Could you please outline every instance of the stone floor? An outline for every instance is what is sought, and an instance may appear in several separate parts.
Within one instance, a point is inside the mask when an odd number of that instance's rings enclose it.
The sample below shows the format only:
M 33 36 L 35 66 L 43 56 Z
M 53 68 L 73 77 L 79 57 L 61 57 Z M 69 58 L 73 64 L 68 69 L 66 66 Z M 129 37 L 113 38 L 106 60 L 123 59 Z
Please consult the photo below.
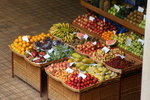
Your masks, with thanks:
M 48 32 L 50 26 L 55 23 L 62 22 L 70 22 L 79 15 L 83 13 L 84 12 L 82 7 L 80 6 L 79 1 L 80 0 L 0 0 L 0 100 L 46 100 L 46 94 L 44 90 L 43 96 L 42 98 L 40 97 L 38 92 L 22 81 L 16 77 L 14 78 L 11 77 L 11 52 L 8 47 L 8 46 L 16 37 L 20 35 L 29 34 L 33 35 L 38 34 L 42 32 Z

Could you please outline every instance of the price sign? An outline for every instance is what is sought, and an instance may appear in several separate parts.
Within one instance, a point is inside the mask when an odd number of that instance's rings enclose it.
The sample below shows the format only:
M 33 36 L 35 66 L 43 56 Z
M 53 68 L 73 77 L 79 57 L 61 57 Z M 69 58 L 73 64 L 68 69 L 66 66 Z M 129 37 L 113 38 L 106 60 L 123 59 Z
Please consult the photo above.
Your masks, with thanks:
M 96 19 L 94 17 L 90 16 L 89 19 L 90 21 L 94 21 Z
M 144 12 L 144 8 L 143 8 L 139 6 L 138 9 L 139 12 Z
M 69 62 L 69 66 L 73 66 L 71 65 L 75 64 L 75 62 L 71 62 L 70 64 Z
M 138 43 L 139 42 L 143 43 L 141 44 L 144 45 L 144 40 L 140 39 L 138 39 Z
M 106 47 L 103 47 L 102 50 L 103 51 L 106 53 L 110 51 L 110 49 Z
M 114 6 L 117 10 L 118 13 L 120 9 L 120 7 L 116 5 L 115 5 Z
M 48 53 L 52 53 L 54 49 L 52 47 L 49 51 L 48 49 Z
M 51 55 L 47 54 L 43 57 L 46 59 L 50 58 L 50 56 Z
M 123 60 L 125 57 L 125 56 L 118 54 L 116 54 L 116 56 L 120 56 Z
M 103 19 L 104 25 L 106 21 L 106 20 L 104 17 Z
M 82 77 L 84 80 L 86 77 L 86 75 L 82 73 L 79 73 L 78 77 Z
M 32 55 L 32 53 L 31 53 L 27 50 L 26 52 L 27 54 Z
M 32 60 L 34 61 L 40 59 L 40 58 L 37 57 Z
M 126 46 L 130 46 L 132 41 L 132 39 L 131 38 L 127 38 L 126 42 Z
M 27 36 L 23 36 L 22 39 L 24 41 L 29 42 L 29 40 Z
M 93 45 L 96 45 L 97 44 L 96 40 L 94 43 L 93 41 Z
M 86 34 L 85 34 L 83 38 L 87 40 L 89 36 Z
M 66 70 L 68 73 L 73 73 L 75 71 L 73 70 L 72 69 L 68 67 Z
M 113 31 L 114 35 L 116 35 L 116 31 Z

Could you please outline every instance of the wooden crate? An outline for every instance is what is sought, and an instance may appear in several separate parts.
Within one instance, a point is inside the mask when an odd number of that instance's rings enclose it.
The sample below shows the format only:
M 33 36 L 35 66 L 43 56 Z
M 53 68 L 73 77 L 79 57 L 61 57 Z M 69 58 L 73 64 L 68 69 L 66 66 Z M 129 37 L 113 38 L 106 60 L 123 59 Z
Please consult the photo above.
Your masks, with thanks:
M 98 87 L 92 89 L 88 91 L 81 93 L 77 93 L 73 92 L 65 87 L 59 82 L 54 80 L 55 79 L 50 78 L 47 74 L 47 99 L 56 100 L 119 100 L 119 83 L 121 82 L 117 81 L 119 82 L 114 82 L 102 85 Z
M 122 78 L 121 79 L 121 100 L 140 100 L 141 86 L 141 71 L 138 71 L 140 72 L 136 72 L 134 75 L 132 72 L 132 76 L 130 73 L 129 75 Z
M 15 75 L 30 85 L 38 91 L 40 92 L 40 96 L 42 96 L 42 78 L 41 74 L 42 68 L 38 67 L 32 65 L 28 62 L 22 57 L 19 56 L 14 53 L 12 53 L 12 74 L 14 78 L 14 74 Z

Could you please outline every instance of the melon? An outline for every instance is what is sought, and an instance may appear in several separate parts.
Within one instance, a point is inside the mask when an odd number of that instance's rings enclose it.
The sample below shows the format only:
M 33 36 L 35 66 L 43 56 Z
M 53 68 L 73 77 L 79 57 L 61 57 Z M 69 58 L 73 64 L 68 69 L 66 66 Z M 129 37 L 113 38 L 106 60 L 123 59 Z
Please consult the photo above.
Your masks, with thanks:
M 111 45 L 116 45 L 114 44 L 118 41 L 114 40 L 107 40 L 106 43 L 106 45 L 113 46 Z
M 85 34 L 81 33 L 77 33 L 77 37 L 80 39 L 82 39 L 83 38 Z

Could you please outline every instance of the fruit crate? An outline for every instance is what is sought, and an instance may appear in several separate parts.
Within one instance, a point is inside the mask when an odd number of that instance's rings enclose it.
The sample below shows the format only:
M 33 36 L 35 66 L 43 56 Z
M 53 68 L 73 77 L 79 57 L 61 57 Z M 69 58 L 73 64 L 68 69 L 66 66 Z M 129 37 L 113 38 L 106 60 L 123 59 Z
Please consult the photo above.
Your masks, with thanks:
M 12 52 L 12 77 L 16 76 L 18 77 L 25 82 L 31 86 L 35 89 L 40 92 L 40 96 L 42 96 L 42 67 L 38 67 L 34 66 L 28 62 L 22 57 L 21 57 L 16 54 Z
M 136 58 L 130 54 L 129 53 L 125 53 L 126 58 L 123 58 L 128 61 L 134 62 L 134 64 L 132 66 L 126 67 L 122 69 L 120 69 L 114 68 L 104 63 L 105 66 L 110 70 L 121 74 L 125 74 L 134 72 L 142 68 L 142 61 L 137 58 Z
M 103 84 L 99 86 L 94 88 L 87 91 L 81 92 L 83 93 L 78 93 L 74 92 L 67 88 L 61 83 L 53 79 L 47 75 L 47 100 L 49 99 L 54 100 L 110 100 L 111 97 L 111 100 L 119 100 L 120 89 L 119 82 L 119 81 L 110 82 L 106 84 Z

